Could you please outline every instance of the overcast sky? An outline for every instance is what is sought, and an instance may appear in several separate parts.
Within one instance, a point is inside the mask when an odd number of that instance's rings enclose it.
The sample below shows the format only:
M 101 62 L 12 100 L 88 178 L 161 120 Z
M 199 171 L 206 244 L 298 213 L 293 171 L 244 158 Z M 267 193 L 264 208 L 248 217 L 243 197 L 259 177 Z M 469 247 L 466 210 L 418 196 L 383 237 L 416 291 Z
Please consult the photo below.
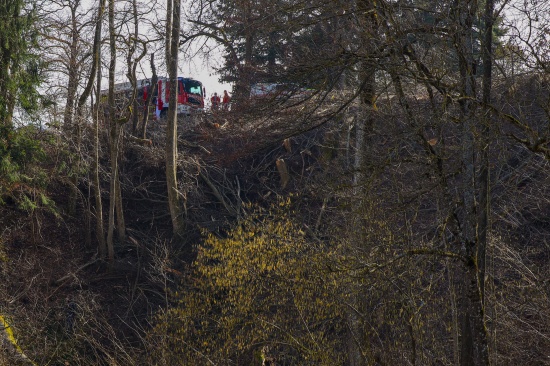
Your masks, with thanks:
M 221 96 L 226 89 L 231 95 L 232 89 L 232 85 L 218 82 L 219 77 L 215 72 L 214 67 L 221 67 L 223 63 L 221 55 L 222 48 L 213 43 L 209 45 L 208 59 L 201 52 L 195 52 L 190 61 L 188 54 L 193 53 L 193 51 L 186 47 L 185 52 L 180 52 L 178 65 L 179 69 L 178 75 L 184 77 L 189 77 L 201 81 L 206 89 L 206 104 L 210 105 L 210 99 L 215 91 Z M 165 69 L 164 50 L 161 42 L 155 45 L 150 45 L 150 52 L 155 52 L 155 61 L 158 77 L 168 77 Z M 152 74 L 149 62 L 149 56 L 145 56 L 140 63 L 137 72 L 137 79 L 151 78 Z M 126 72 L 126 64 L 122 55 L 117 58 L 117 64 L 116 83 L 121 83 L 128 82 Z M 97 6 L 95 0 L 85 0 L 83 6 L 85 10 L 94 12 Z M 146 34 L 150 32 L 150 28 L 146 22 L 140 25 L 140 33 L 146 38 Z M 106 69 L 103 74 L 102 89 L 106 88 L 108 84 Z M 160 15 L 163 15 L 164 0 L 160 0 L 158 10 Z M 184 0 L 182 6 L 189 6 L 189 0 Z M 204 38 L 202 41 L 195 43 L 204 46 Z M 108 62 L 106 53 L 104 62 Z M 157 35 L 153 34 L 150 38 L 154 38 Z M 185 27 L 184 21 L 181 27 Z M 103 52 L 109 52 L 107 48 Z M 154 50 L 155 46 L 159 49 Z
M 202 59 L 191 62 L 187 62 L 180 56 L 180 76 L 191 77 L 200 81 L 201 81 L 206 89 L 207 100 L 209 101 L 214 92 L 218 92 L 218 95 L 222 95 L 224 90 L 227 90 L 230 94 L 232 91 L 232 84 L 222 83 L 218 82 L 219 75 L 215 74 L 214 66 L 221 66 L 221 61 L 218 57 L 214 62 L 212 58 L 208 61 Z

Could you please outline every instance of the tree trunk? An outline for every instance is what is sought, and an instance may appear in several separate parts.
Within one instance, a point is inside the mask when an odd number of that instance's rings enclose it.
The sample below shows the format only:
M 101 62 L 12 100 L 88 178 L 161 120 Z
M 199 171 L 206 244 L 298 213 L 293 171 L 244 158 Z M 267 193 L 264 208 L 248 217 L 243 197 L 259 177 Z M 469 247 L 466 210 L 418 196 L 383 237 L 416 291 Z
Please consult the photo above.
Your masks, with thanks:
M 165 33 L 166 37 L 165 42 L 165 55 L 166 65 L 168 69 L 170 66 L 170 60 L 172 56 L 171 48 L 172 42 L 171 44 L 171 39 L 173 30 L 172 27 L 174 14 L 173 9 L 174 4 L 173 1 L 175 0 L 167 0 L 166 6 L 167 6 L 166 28 Z M 179 29 L 179 24 L 178 27 Z
M 487 248 L 490 211 L 490 188 L 489 165 L 488 149 L 490 140 L 489 133 L 489 128 L 491 120 L 491 113 L 488 107 L 491 102 L 493 49 L 492 45 L 494 17 L 494 0 L 486 0 L 484 14 L 484 37 L 482 50 L 483 72 L 483 81 L 482 100 L 484 108 L 482 122 L 480 128 L 481 149 L 480 156 L 480 166 L 478 182 L 479 190 L 479 202 L 478 233 L 479 243 L 477 257 L 480 270 L 480 281 L 479 286 L 483 302 L 485 297 L 485 290 L 486 254 Z
M 245 37 L 243 63 L 238 69 L 239 74 L 235 83 L 235 91 L 233 100 L 233 104 L 237 110 L 240 106 L 244 105 L 250 96 L 250 84 L 253 80 L 253 55 L 255 35 L 254 26 L 252 23 L 252 5 L 250 0 L 248 0 L 243 3 L 242 14 L 245 21 Z
M 481 220 L 486 222 L 487 214 L 487 205 L 481 206 L 477 199 L 476 186 L 478 182 L 476 175 L 476 166 L 479 162 L 476 158 L 478 148 L 476 128 L 477 115 L 473 101 L 476 97 L 475 84 L 476 69 L 473 51 L 473 31 L 474 17 L 477 10 L 477 0 L 459 0 L 455 4 L 457 27 L 455 34 L 455 41 L 459 62 L 459 67 L 462 84 L 461 117 L 463 129 L 463 153 L 462 157 L 463 169 L 463 208 L 461 250 L 466 261 L 463 270 L 463 280 L 459 302 L 459 306 L 461 329 L 460 363 L 464 366 L 483 366 L 489 364 L 488 353 L 488 341 L 484 321 L 483 296 L 481 292 L 483 277 L 479 259 L 485 256 L 486 234 L 482 238 L 479 234 Z M 487 184 L 487 176 L 484 183 Z M 484 230 L 486 232 L 486 224 Z
M 71 39 L 68 66 L 68 73 L 67 94 L 63 118 L 64 122 L 63 121 L 64 128 L 70 132 L 73 121 L 75 101 L 78 85 L 78 70 L 77 49 L 79 37 L 77 25 L 76 11 L 79 3 L 78 1 L 73 4 L 70 4 L 71 18 Z
M 76 212 L 76 208 L 78 197 L 78 185 L 80 170 L 80 130 L 78 126 L 80 122 L 77 115 L 75 119 L 75 101 L 78 85 L 78 59 L 77 48 L 79 39 L 79 35 L 77 27 L 77 18 L 76 11 L 79 4 L 79 0 L 70 5 L 71 17 L 71 38 L 68 65 L 68 74 L 67 95 L 64 113 L 64 117 L 63 127 L 70 142 L 70 151 L 74 154 L 75 158 L 71 163 L 71 168 L 72 174 L 70 180 L 71 181 L 68 208 L 68 214 L 74 216 Z
M 169 8 L 172 8 L 172 15 L 167 14 L 168 18 L 172 19 L 172 27 L 170 36 L 167 40 L 167 46 L 169 43 L 170 56 L 167 60 L 170 83 L 170 94 L 167 120 L 166 141 L 166 175 L 169 207 L 171 216 L 174 237 L 181 239 L 183 235 L 184 226 L 182 212 L 182 200 L 177 188 L 177 158 L 178 154 L 177 143 L 177 105 L 178 83 L 177 72 L 178 74 L 178 51 L 180 20 L 180 0 L 172 0 L 173 2 Z
M 365 56 L 364 60 L 358 64 L 358 79 L 360 86 L 359 108 L 355 120 L 355 127 L 356 131 L 355 142 L 354 171 L 353 179 L 354 195 L 357 203 L 357 211 L 354 215 L 357 221 L 355 237 L 357 247 L 363 247 L 368 240 L 364 240 L 364 231 L 367 224 L 361 219 L 364 215 L 364 211 L 368 205 L 368 196 L 367 183 L 372 171 L 368 151 L 371 146 L 370 141 L 374 124 L 376 73 L 377 66 L 374 58 L 375 34 L 378 28 L 376 18 L 374 4 L 368 0 L 358 0 L 352 6 L 357 13 L 362 15 L 357 26 L 361 35 L 359 40 L 362 45 L 366 45 L 364 50 Z M 365 298 L 366 294 L 362 293 L 359 286 L 355 289 L 351 289 L 352 293 L 351 303 L 354 308 L 348 313 L 348 319 L 350 335 L 348 343 L 348 362 L 350 366 L 364 366 L 374 357 L 369 350 L 368 338 L 363 317 L 366 312 Z
M 116 212 L 117 234 L 119 243 L 123 243 L 126 238 L 125 223 L 123 208 L 122 192 L 121 187 L 120 176 L 120 172 L 117 173 L 117 178 L 115 181 L 115 206 Z M 118 137 L 117 157 L 120 149 L 120 145 L 123 140 L 123 132 L 121 127 L 119 124 L 118 129 L 119 136 Z M 120 170 L 120 169 L 117 162 L 117 169 Z
M 110 188 L 109 211 L 107 239 L 107 248 L 108 260 L 112 266 L 114 262 L 114 249 L 113 238 L 115 226 L 115 211 L 117 199 L 118 163 L 119 131 L 119 125 L 116 114 L 114 86 L 116 66 L 116 38 L 114 24 L 114 4 L 115 0 L 109 0 L 108 12 L 109 18 L 109 36 L 110 54 L 109 77 L 109 87 L 108 96 L 110 127 L 110 157 L 111 161 L 110 166 L 111 173 L 110 180 Z
M 151 66 L 152 74 L 150 90 L 149 89 L 147 98 L 145 102 L 143 119 L 140 128 L 139 136 L 140 135 L 142 139 L 146 139 L 146 134 L 149 117 L 149 110 L 153 96 L 156 92 L 158 87 L 158 78 L 156 73 L 156 69 L 154 61 L 154 53 L 151 53 L 150 66 Z M 156 109 L 156 104 L 155 107 Z
M 107 254 L 106 242 L 105 241 L 103 219 L 103 212 L 99 171 L 100 166 L 99 161 L 99 125 L 100 99 L 101 81 L 102 77 L 100 61 L 101 57 L 101 37 L 103 17 L 106 0 L 101 0 L 98 7 L 96 28 L 94 38 L 92 59 L 92 69 L 85 88 L 78 101 L 77 110 L 77 115 L 82 117 L 84 104 L 91 93 L 94 80 L 96 78 L 95 104 L 93 109 L 94 139 L 93 145 L 94 152 L 92 185 L 94 186 L 95 209 L 96 225 L 96 235 L 98 243 L 98 251 L 101 258 L 105 258 Z
M 100 145 L 99 140 L 99 116 L 100 106 L 101 74 L 101 67 L 98 67 L 97 73 L 96 102 L 94 108 L 94 114 L 93 118 L 94 124 L 94 143 L 93 147 L 94 151 L 93 159 L 93 177 L 92 179 L 94 187 L 95 208 L 96 226 L 96 234 L 98 245 L 99 256 L 103 259 L 107 257 L 107 250 L 104 233 L 102 200 L 101 191 L 101 185 L 99 175 L 100 164 L 99 161 L 99 149 Z M 97 27 L 101 28 L 101 22 L 99 22 Z
M 127 63 L 128 70 L 127 72 L 127 76 L 132 86 L 132 95 L 128 107 L 131 111 L 130 117 L 133 121 L 132 126 L 132 134 L 135 136 L 138 130 L 139 120 L 140 102 L 137 97 L 138 93 L 137 92 L 138 85 L 137 84 L 137 68 L 141 60 L 147 53 L 147 48 L 146 43 L 141 43 L 139 40 L 139 23 L 137 3 L 137 0 L 132 0 L 132 12 L 134 24 L 134 30 L 131 44 L 128 52 Z M 140 43 L 143 47 L 141 52 L 135 59 L 134 57 Z

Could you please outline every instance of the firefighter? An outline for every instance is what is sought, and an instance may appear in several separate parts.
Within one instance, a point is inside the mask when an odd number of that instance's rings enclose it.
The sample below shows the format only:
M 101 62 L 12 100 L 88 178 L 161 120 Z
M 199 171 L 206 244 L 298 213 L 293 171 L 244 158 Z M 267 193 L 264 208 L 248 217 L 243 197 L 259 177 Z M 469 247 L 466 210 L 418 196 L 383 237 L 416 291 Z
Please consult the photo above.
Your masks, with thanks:
M 156 101 L 157 108 L 156 109 L 156 114 L 157 120 L 161 118 L 164 115 L 163 110 L 163 106 L 164 104 L 161 98 L 159 96 Z
M 224 93 L 222 103 L 222 108 L 224 111 L 228 111 L 229 109 L 229 104 L 231 99 L 227 91 L 228 90 L 224 90 Z
M 215 92 L 211 99 L 211 107 L 212 111 L 217 111 L 220 103 L 220 98 L 217 94 L 216 92 Z

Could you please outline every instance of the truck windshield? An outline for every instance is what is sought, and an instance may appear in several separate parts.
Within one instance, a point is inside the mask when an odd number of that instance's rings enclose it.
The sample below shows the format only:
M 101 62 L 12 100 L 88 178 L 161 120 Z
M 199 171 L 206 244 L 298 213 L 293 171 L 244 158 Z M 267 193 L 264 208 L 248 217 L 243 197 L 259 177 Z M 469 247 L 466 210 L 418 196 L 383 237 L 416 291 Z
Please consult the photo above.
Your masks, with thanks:
M 186 80 L 185 83 L 185 91 L 190 94 L 193 94 L 202 95 L 202 85 L 200 82 L 193 80 Z

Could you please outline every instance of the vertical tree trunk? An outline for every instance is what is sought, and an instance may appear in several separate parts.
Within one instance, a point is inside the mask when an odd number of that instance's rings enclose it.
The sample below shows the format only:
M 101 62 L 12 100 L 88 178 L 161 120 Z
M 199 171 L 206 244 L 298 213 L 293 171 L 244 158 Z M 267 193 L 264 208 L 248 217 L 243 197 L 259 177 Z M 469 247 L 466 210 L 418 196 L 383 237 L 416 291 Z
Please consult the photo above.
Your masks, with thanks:
M 238 67 L 238 72 L 239 74 L 235 83 L 235 92 L 233 100 L 233 104 L 237 109 L 244 104 L 246 104 L 246 100 L 250 97 L 250 84 L 253 80 L 253 55 L 255 36 L 254 26 L 252 24 L 252 7 L 253 5 L 250 0 L 244 1 L 240 10 L 242 12 L 242 16 L 244 20 L 245 30 L 245 37 L 243 61 L 242 65 Z
M 480 308 L 479 321 L 477 331 L 481 334 L 477 337 L 481 339 L 479 352 L 480 352 L 480 365 L 489 365 L 490 363 L 488 332 L 485 322 L 486 309 L 485 296 L 486 266 L 486 260 L 488 241 L 488 234 L 490 222 L 490 191 L 489 158 L 488 152 L 490 143 L 489 128 L 491 120 L 491 114 L 489 106 L 491 102 L 492 78 L 492 69 L 493 53 L 492 46 L 494 15 L 494 0 L 486 0 L 483 18 L 484 24 L 482 46 L 483 80 L 482 100 L 483 104 L 483 115 L 480 122 L 479 131 L 480 146 L 479 161 L 480 166 L 477 180 L 478 194 L 477 243 L 476 261 L 478 270 L 477 277 L 477 288 L 479 295 Z
M 359 112 L 356 117 L 356 134 L 353 185 L 357 204 L 357 211 L 354 215 L 357 221 L 356 245 L 361 246 L 365 243 L 364 237 L 365 223 L 360 218 L 364 217 L 364 211 L 367 205 L 367 181 L 369 177 L 370 163 L 368 156 L 368 150 L 370 146 L 370 137 L 374 123 L 375 77 L 375 65 L 367 61 L 367 64 L 361 66 L 361 76 L 364 87 L 361 96 Z M 365 306 L 364 294 L 357 289 L 352 289 L 352 302 L 353 306 L 356 310 L 351 310 L 348 316 L 349 327 L 351 334 L 348 345 L 348 360 L 350 366 L 361 366 L 367 364 L 367 360 L 370 356 L 363 351 L 367 346 L 368 340 L 364 325 L 364 321 L 361 314 L 366 311 Z
M 121 184 L 120 177 L 120 172 L 117 172 L 117 178 L 115 181 L 115 205 L 116 213 L 117 233 L 118 239 L 120 243 L 124 242 L 126 237 L 125 224 L 123 205 Z M 117 156 L 117 160 L 120 149 L 120 145 L 123 140 L 123 132 L 121 126 L 117 126 L 118 130 L 118 139 Z M 117 169 L 120 170 L 119 164 L 117 163 Z
M 15 65 L 14 58 L 18 51 L 16 41 L 14 46 L 11 38 L 14 33 L 19 31 L 13 18 L 20 17 L 22 5 L 19 1 L 14 2 L 6 1 L 0 2 L 0 10 L 3 17 L 0 38 L 0 124 L 9 128 L 13 127 L 13 114 L 15 106 L 15 94 L 18 90 L 14 90 L 11 80 L 14 76 L 13 73 L 17 71 L 13 68 L 20 65 Z
M 173 12 L 174 0 L 167 0 L 166 6 L 167 6 L 166 26 L 165 35 L 166 36 L 165 43 L 165 53 L 166 67 L 169 68 L 170 66 L 170 60 L 172 56 L 171 49 L 171 44 L 172 32 L 173 16 L 174 16 Z
M 98 67 L 97 71 L 96 100 L 93 113 L 94 113 L 93 119 L 94 123 L 94 138 L 93 147 L 94 151 L 93 156 L 93 178 L 95 205 L 96 229 L 96 235 L 98 243 L 98 249 L 100 258 L 107 258 L 107 250 L 104 233 L 102 200 L 101 191 L 101 185 L 99 175 L 100 164 L 99 163 L 99 150 L 100 146 L 99 139 L 99 121 L 100 101 L 101 79 L 102 78 L 101 71 L 101 67 Z M 101 34 L 101 17 L 100 15 L 97 27 L 99 27 L 99 34 Z M 99 61 L 99 51 L 96 57 Z M 98 52 L 100 49 L 98 46 Z
M 108 96 L 110 127 L 110 157 L 111 161 L 110 166 L 111 173 L 110 180 L 110 188 L 109 211 L 107 239 L 107 257 L 112 266 L 114 262 L 114 249 L 113 238 L 115 226 L 115 210 L 117 199 L 118 162 L 119 130 L 119 125 L 116 116 L 114 87 L 116 64 L 116 43 L 114 23 L 114 4 L 115 0 L 109 0 L 108 10 L 109 26 L 110 63 L 109 68 L 109 89 Z
M 457 26 L 455 37 L 462 86 L 461 117 L 463 129 L 463 207 L 461 248 L 465 261 L 459 308 L 460 313 L 461 333 L 460 364 L 464 366 L 483 366 L 489 364 L 488 355 L 488 343 L 484 320 L 484 310 L 480 283 L 484 281 L 481 275 L 479 257 L 485 249 L 485 243 L 479 235 L 479 219 L 487 216 L 487 212 L 482 213 L 487 207 L 480 206 L 477 200 L 476 184 L 478 180 L 476 176 L 476 165 L 479 163 L 476 158 L 478 148 L 476 128 L 477 115 L 474 102 L 476 96 L 475 85 L 476 70 L 473 52 L 473 24 L 478 5 L 476 0 L 459 0 L 453 5 L 456 16 Z
M 178 74 L 178 50 L 180 23 L 180 9 L 181 5 L 180 0 L 172 0 L 173 2 L 169 8 L 172 8 L 172 15 L 167 14 L 167 18 L 171 18 L 172 27 L 170 36 L 167 40 L 167 46 L 170 51 L 169 57 L 167 61 L 170 83 L 170 94 L 167 120 L 166 141 L 166 175 L 169 207 L 170 211 L 173 229 L 174 237 L 182 239 L 183 235 L 184 226 L 183 222 L 181 197 L 178 191 L 177 182 L 177 158 L 178 154 L 177 143 L 177 105 L 178 83 L 177 72 Z
M 94 190 L 94 194 L 96 205 L 96 222 L 98 246 L 100 256 L 104 258 L 106 254 L 105 239 L 104 234 L 102 208 L 101 193 L 99 177 L 99 100 L 101 85 L 101 67 L 100 63 L 102 22 L 106 0 L 101 0 L 98 7 L 96 28 L 94 38 L 92 57 L 92 68 L 89 75 L 86 86 L 79 98 L 76 110 L 77 119 L 82 119 L 84 114 L 84 106 L 92 91 L 92 88 L 97 76 L 96 95 L 96 102 L 93 113 L 94 127 L 95 131 L 94 146 L 93 180 Z
M 361 219 L 364 215 L 364 211 L 369 204 L 367 182 L 372 171 L 368 152 L 371 145 L 370 141 L 374 124 L 374 118 L 376 90 L 376 75 L 377 64 L 374 56 L 375 34 L 378 30 L 376 19 L 374 3 L 369 0 L 357 0 L 355 11 L 360 14 L 358 26 L 360 35 L 359 41 L 365 56 L 358 66 L 358 78 L 361 90 L 359 104 L 359 111 L 357 115 L 355 124 L 356 132 L 353 185 L 357 204 L 357 211 L 354 215 L 357 221 L 356 245 L 362 247 L 366 241 L 364 231 L 367 224 Z M 363 366 L 373 359 L 373 355 L 368 353 L 369 345 L 363 317 L 366 312 L 365 298 L 366 294 L 362 293 L 360 287 L 353 289 L 351 302 L 357 311 L 352 309 L 348 315 L 350 335 L 348 345 L 348 361 L 350 366 Z
M 127 118 L 123 117 L 116 121 L 111 127 L 117 129 L 111 133 L 112 137 L 117 139 L 117 144 L 112 146 L 116 147 L 116 156 L 114 156 L 117 160 L 120 153 L 120 146 L 123 141 L 124 130 L 122 129 L 122 125 L 131 119 L 133 120 L 132 133 L 136 133 L 139 117 L 139 104 L 137 98 L 137 81 L 136 70 L 140 60 L 147 54 L 146 46 L 144 46 L 140 54 L 135 58 L 135 53 L 137 52 L 139 41 L 139 31 L 137 2 L 132 0 L 132 13 L 134 24 L 133 36 L 128 50 L 127 59 L 127 77 L 132 87 L 132 93 L 127 104 L 124 109 L 130 111 L 130 113 Z M 124 242 L 126 237 L 125 222 L 123 207 L 122 194 L 120 175 L 120 171 L 118 171 L 114 186 L 115 190 L 115 203 L 117 230 L 118 238 L 119 242 Z M 117 162 L 117 170 L 120 169 Z
M 78 196 L 78 186 L 80 167 L 79 135 L 78 121 L 75 117 L 75 101 L 78 85 L 78 52 L 77 48 L 79 40 L 79 35 L 77 27 L 77 17 L 76 12 L 79 5 L 79 0 L 69 4 L 71 15 L 71 40 L 69 46 L 68 74 L 67 93 L 63 118 L 63 128 L 70 144 L 69 149 L 74 156 L 74 160 L 71 160 L 70 167 L 72 174 L 70 178 L 70 182 L 67 212 L 71 216 L 75 215 Z
M 239 76 L 243 81 L 241 89 L 242 95 L 239 95 L 240 98 L 248 98 L 250 94 L 250 83 L 254 80 L 253 69 L 253 59 L 254 41 L 255 35 L 252 26 L 248 26 L 244 29 L 246 29 L 245 45 L 244 56 L 244 75 Z M 248 6 L 245 9 L 246 14 L 247 24 L 251 24 L 252 22 L 251 6 L 250 2 L 246 2 Z
M 374 4 L 369 0 L 358 0 L 356 11 L 363 16 L 358 24 L 361 34 L 360 42 L 365 54 L 364 60 L 358 66 L 358 77 L 360 84 L 360 110 L 364 111 L 363 115 L 358 115 L 356 123 L 356 147 L 354 167 L 355 169 L 354 178 L 354 185 L 358 193 L 364 194 L 364 188 L 356 188 L 364 185 L 367 172 L 369 170 L 368 165 L 367 150 L 369 146 L 368 138 L 372 131 L 374 124 L 374 118 L 376 91 L 376 80 L 375 76 L 377 67 L 374 57 L 375 49 L 375 33 L 377 29 L 377 23 Z
M 77 48 L 79 39 L 79 35 L 77 27 L 76 11 L 79 3 L 79 1 L 70 4 L 71 18 L 71 40 L 69 48 L 68 72 L 67 93 L 63 117 L 63 124 L 65 129 L 69 131 L 71 130 L 73 119 L 75 102 L 78 85 L 78 59 Z
M 151 53 L 150 65 L 152 72 L 151 84 L 146 101 L 145 102 L 143 119 L 141 124 L 140 129 L 139 135 L 144 139 L 146 138 L 146 134 L 148 121 L 149 117 L 149 110 L 153 96 L 156 92 L 158 87 L 158 78 L 156 73 L 156 69 L 154 61 L 154 53 Z
M 5 119 L 4 119 L 6 127 L 7 126 L 13 126 L 13 116 L 15 109 L 15 102 L 16 104 L 15 96 L 11 94 L 7 96 L 7 115 Z
M 489 130 L 491 113 L 488 107 L 491 102 L 492 78 L 493 46 L 494 0 L 486 0 L 484 14 L 484 38 L 482 46 L 483 76 L 483 81 L 482 100 L 484 109 L 480 129 L 481 148 L 480 157 L 480 166 L 478 182 L 479 190 L 479 204 L 478 231 L 479 243 L 477 257 L 480 270 L 480 291 L 483 302 L 485 295 L 485 283 L 487 239 L 489 227 L 490 207 L 490 189 L 488 149 L 490 140 L 489 135 Z
M 131 117 L 133 121 L 132 126 L 132 134 L 136 135 L 138 129 L 140 113 L 140 104 L 143 100 L 138 100 L 137 95 L 137 67 L 142 58 L 147 54 L 147 48 L 146 43 L 139 42 L 139 23 L 137 3 L 137 0 L 132 0 L 132 11 L 134 26 L 132 41 L 128 54 L 127 63 L 128 69 L 127 76 L 132 86 L 132 98 L 131 96 L 129 107 L 131 111 Z M 143 48 L 140 54 L 137 58 L 133 58 L 138 49 L 140 43 L 143 47 Z

